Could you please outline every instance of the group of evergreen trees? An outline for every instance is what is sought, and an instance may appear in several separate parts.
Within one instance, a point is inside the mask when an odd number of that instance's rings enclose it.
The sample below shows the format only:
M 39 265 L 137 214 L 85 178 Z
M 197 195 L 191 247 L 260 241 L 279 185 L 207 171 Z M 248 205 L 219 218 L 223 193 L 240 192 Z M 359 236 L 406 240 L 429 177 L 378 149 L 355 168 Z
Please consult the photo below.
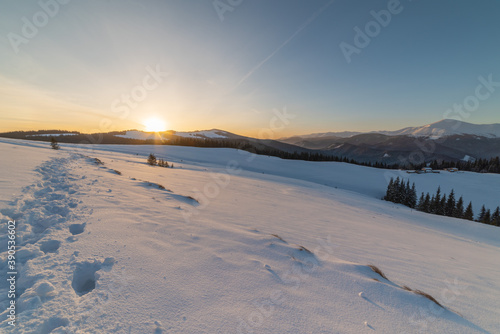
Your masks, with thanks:
M 416 209 L 428 213 L 452 217 L 470 220 L 473 220 L 474 216 L 472 205 L 471 201 L 465 209 L 462 195 L 457 201 L 453 188 L 449 195 L 441 194 L 441 190 L 439 186 L 436 192 L 431 198 L 429 193 L 426 194 L 422 193 L 418 202 Z
M 411 208 L 415 208 L 417 204 L 417 195 L 415 186 L 414 182 L 410 187 L 409 179 L 405 184 L 404 180 L 397 177 L 395 181 L 392 177 L 387 188 L 387 193 L 383 200 L 389 201 L 407 206 Z
M 455 161 L 443 161 L 439 162 L 435 160 L 430 163 L 429 167 L 435 169 L 439 169 L 450 168 L 454 167 L 464 171 L 469 171 L 483 173 L 500 173 L 500 157 L 496 156 L 489 159 L 479 159 L 472 161 L 464 161 L 462 160 L 454 162 Z
M 428 213 L 470 220 L 474 220 L 474 215 L 471 201 L 465 209 L 462 195 L 457 201 L 453 188 L 449 195 L 442 194 L 439 186 L 434 195 L 426 194 L 422 193 L 418 201 L 414 182 L 411 186 L 408 179 L 405 184 L 404 180 L 398 177 L 390 180 L 384 200 L 405 205 L 416 210 Z M 480 213 L 476 221 L 486 224 L 500 226 L 500 207 L 497 207 L 493 213 L 483 205 Z
M 493 213 L 491 213 L 490 209 L 486 209 L 484 205 L 482 207 L 478 218 L 477 221 L 487 224 L 498 226 L 500 226 L 500 207 L 497 207 Z
M 151 152 L 147 159 L 147 163 L 152 166 L 156 166 L 169 168 L 173 168 L 174 166 L 173 164 L 169 165 L 168 162 L 163 159 L 157 159 L 157 157 L 153 154 Z

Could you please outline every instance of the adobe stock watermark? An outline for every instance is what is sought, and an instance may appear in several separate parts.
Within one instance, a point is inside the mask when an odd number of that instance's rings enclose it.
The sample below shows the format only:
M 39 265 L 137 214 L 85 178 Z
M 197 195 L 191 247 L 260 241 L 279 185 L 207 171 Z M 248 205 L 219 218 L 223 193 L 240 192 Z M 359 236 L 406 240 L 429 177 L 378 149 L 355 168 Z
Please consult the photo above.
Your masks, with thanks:
M 243 2 L 243 0 L 214 0 L 212 3 L 215 10 L 221 22 L 223 22 L 225 18 L 224 16 L 226 12 L 233 12 L 236 7 L 240 6 Z
M 355 33 L 353 40 L 353 45 L 343 41 L 339 45 L 340 49 L 347 63 L 351 63 L 353 54 L 360 54 L 362 50 L 368 46 L 373 38 L 377 37 L 381 33 L 382 29 L 387 27 L 390 23 L 393 16 L 401 13 L 404 9 L 399 0 L 389 0 L 387 4 L 387 9 L 383 9 L 377 12 L 373 10 L 370 11 L 370 15 L 374 18 L 365 24 L 363 31 L 360 27 L 356 26 L 353 29 Z
M 204 184 L 202 189 L 195 188 L 193 191 L 197 200 L 201 204 L 196 207 L 191 207 L 182 213 L 185 222 L 190 222 L 193 216 L 198 214 L 210 204 L 212 200 L 219 196 L 222 190 L 228 187 L 231 181 L 231 176 L 240 174 L 242 172 L 242 162 L 235 160 L 231 160 L 226 164 L 224 172 L 218 173 L 210 173 L 211 181 Z M 277 132 L 284 130 L 296 116 L 295 114 L 288 113 L 285 105 L 281 111 L 277 109 L 272 110 L 273 115 L 269 121 L 269 126 L 260 130 L 258 134 L 260 138 L 270 139 L 275 137 Z M 246 156 L 243 163 L 251 163 L 257 156 L 256 152 L 251 148 L 246 148 L 245 143 L 241 143 L 239 148 L 238 153 Z
M 16 327 L 16 287 L 18 276 L 16 258 L 16 251 L 18 246 L 16 244 L 16 220 L 9 220 L 7 226 L 8 230 L 7 253 L 7 275 L 8 288 L 7 295 L 9 302 L 7 309 L 7 321 L 9 326 Z
M 118 98 L 112 101 L 111 106 L 111 111 L 114 113 L 120 114 L 119 118 L 123 119 L 127 118 L 132 110 L 138 107 L 140 103 L 144 101 L 148 97 L 149 93 L 158 88 L 163 82 L 165 78 L 169 76 L 169 72 L 163 72 L 158 63 L 154 69 L 150 66 L 145 67 L 147 74 L 142 78 L 141 84 L 134 86 L 129 93 L 124 93 Z
M 40 0 L 38 3 L 40 10 L 33 14 L 31 18 L 24 16 L 20 19 L 23 23 L 20 33 L 10 32 L 8 33 L 7 37 L 13 50 L 17 54 L 20 52 L 20 45 L 27 44 L 39 34 L 40 30 L 46 26 L 60 11 L 61 5 L 66 5 L 72 0 Z
M 258 136 L 259 139 L 276 139 L 276 133 L 281 131 L 285 129 L 291 122 L 291 120 L 295 119 L 297 115 L 288 113 L 286 106 L 281 110 L 273 109 L 272 113 L 273 115 L 270 120 L 268 128 L 263 128 L 259 131 Z
M 489 99 L 494 92 L 495 94 L 496 88 L 500 87 L 500 82 L 493 81 L 493 74 L 490 73 L 486 78 L 483 76 L 479 76 L 477 79 L 479 82 L 474 91 L 474 93 L 464 98 L 463 103 L 457 103 L 453 104 L 452 108 L 446 110 L 443 115 L 443 119 L 452 119 L 460 121 L 467 119 L 471 116 L 471 113 L 476 111 L 480 106 L 480 102 Z M 455 125 L 454 129 L 458 129 L 459 125 Z
M 447 119 L 450 123 L 454 123 L 451 127 L 452 130 L 458 130 L 463 123 L 462 122 L 470 117 L 472 113 L 477 111 L 482 103 L 492 96 L 500 86 L 500 81 L 494 81 L 493 74 L 490 73 L 487 77 L 480 75 L 477 79 L 479 83 L 475 88 L 473 94 L 466 96 L 461 103 L 455 103 L 443 113 L 443 119 Z M 437 144 L 443 143 L 447 140 L 447 136 L 439 136 L 439 132 L 436 138 L 430 140 L 425 137 L 416 137 L 414 143 L 418 148 L 410 152 L 408 156 L 398 156 L 400 166 L 417 166 L 425 163 L 426 159 L 430 159 L 436 150 Z M 387 171 L 385 175 L 387 183 L 389 183 L 390 177 L 404 176 L 404 171 Z

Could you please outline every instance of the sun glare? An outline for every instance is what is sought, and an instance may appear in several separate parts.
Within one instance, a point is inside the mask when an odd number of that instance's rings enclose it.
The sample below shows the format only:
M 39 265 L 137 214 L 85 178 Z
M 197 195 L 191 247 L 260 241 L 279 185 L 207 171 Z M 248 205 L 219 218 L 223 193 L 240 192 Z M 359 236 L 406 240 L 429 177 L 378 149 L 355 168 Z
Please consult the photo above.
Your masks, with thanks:
M 144 127 L 145 125 L 145 130 L 148 132 L 159 132 L 166 131 L 166 124 L 163 120 L 156 118 L 149 118 L 143 122 Z

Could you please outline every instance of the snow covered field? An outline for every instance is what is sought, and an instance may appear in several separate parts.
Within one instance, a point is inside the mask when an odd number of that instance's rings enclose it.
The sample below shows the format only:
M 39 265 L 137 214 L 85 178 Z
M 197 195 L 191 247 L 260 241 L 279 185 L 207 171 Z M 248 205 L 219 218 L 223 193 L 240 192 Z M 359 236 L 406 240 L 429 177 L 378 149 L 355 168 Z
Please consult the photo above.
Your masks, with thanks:
M 499 333 L 500 301 L 500 228 L 462 220 L 426 214 L 380 200 L 386 190 L 387 178 L 397 172 L 331 162 L 325 163 L 289 161 L 228 149 L 205 149 L 185 147 L 100 145 L 80 147 L 64 144 L 60 151 L 51 150 L 48 143 L 0 139 L 0 214 L 2 229 L 0 244 L 2 278 L 8 274 L 7 259 L 8 220 L 16 220 L 17 251 L 16 256 L 16 328 L 8 325 L 9 285 L 0 284 L 0 332 L 11 333 L 407 333 Z M 446 193 L 453 187 L 457 195 L 473 201 L 475 211 L 483 204 L 492 209 L 499 205 L 500 175 L 465 173 L 443 173 L 430 175 L 404 175 L 417 184 L 417 190 L 434 192 L 439 184 Z M 173 169 L 148 166 L 145 162 L 150 152 L 175 164 Z M 406 288 L 431 294 L 444 308 Z M 388 281 L 371 270 L 367 264 L 374 264 L 387 275 Z

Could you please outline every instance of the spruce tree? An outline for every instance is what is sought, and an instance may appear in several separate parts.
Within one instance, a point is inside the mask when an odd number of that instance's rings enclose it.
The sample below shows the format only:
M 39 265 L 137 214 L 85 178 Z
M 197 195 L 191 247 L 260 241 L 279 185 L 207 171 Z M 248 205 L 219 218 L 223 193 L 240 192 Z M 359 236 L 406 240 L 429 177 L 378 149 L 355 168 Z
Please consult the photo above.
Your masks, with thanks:
M 404 188 L 404 195 L 403 204 L 411 208 L 412 195 L 411 194 L 411 187 L 408 179 Z
M 387 187 L 386 196 L 385 194 L 384 200 L 393 202 L 393 192 L 394 184 L 394 180 L 391 176 L 391 178 Z
M 413 183 L 411 189 L 409 188 L 409 184 L 408 182 L 409 195 L 408 202 L 408 206 L 411 208 L 415 208 L 417 205 L 417 194 L 416 190 L 415 183 Z
M 440 186 L 439 186 L 436 193 L 433 197 L 431 204 L 431 209 L 430 207 L 431 213 L 438 214 L 439 209 L 441 201 L 441 191 Z
M 423 211 L 427 213 L 430 213 L 430 209 L 431 201 L 430 195 L 428 192 L 425 197 L 424 204 L 424 209 Z
M 470 201 L 464 213 L 463 218 L 464 219 L 471 220 L 471 222 L 474 218 L 474 215 L 472 207 L 472 203 Z
M 154 166 L 157 164 L 157 159 L 155 155 L 151 153 L 150 152 L 149 158 L 148 156 L 147 162 L 149 165 Z
M 497 206 L 496 210 L 493 213 L 491 217 L 491 224 L 496 226 L 500 226 L 500 207 Z
M 406 194 L 406 187 L 403 179 L 402 178 L 400 184 L 399 182 L 399 187 L 398 194 L 397 203 L 400 203 L 406 205 L 407 201 Z
M 50 144 L 52 149 L 57 150 L 61 149 L 60 148 L 60 147 L 55 138 L 53 137 L 51 137 L 51 144 Z
M 454 190 L 452 189 L 448 197 L 445 208 L 445 215 L 453 218 L 456 205 L 455 199 Z
M 423 192 L 422 192 L 418 202 L 417 207 L 416 207 L 418 211 L 425 211 L 425 197 Z
M 432 195 L 432 197 L 429 204 L 429 213 L 431 213 L 435 214 L 436 212 L 435 199 L 435 195 Z
M 491 224 L 491 214 L 490 209 L 487 209 L 485 212 L 485 213 L 482 220 L 481 221 L 482 223 L 487 224 Z
M 486 209 L 484 205 L 482 207 L 477 221 L 479 222 L 483 222 L 486 212 Z
M 391 200 L 395 203 L 400 203 L 401 198 L 400 193 L 400 180 L 398 176 L 393 184 L 393 189 L 392 196 L 393 200 Z
M 464 208 L 463 197 L 461 196 L 457 202 L 456 205 L 455 209 L 453 213 L 453 217 L 459 218 L 463 218 L 464 214 Z
M 445 193 L 441 198 L 441 200 L 438 206 L 437 213 L 439 215 L 445 215 L 446 212 L 446 208 L 447 198 Z

